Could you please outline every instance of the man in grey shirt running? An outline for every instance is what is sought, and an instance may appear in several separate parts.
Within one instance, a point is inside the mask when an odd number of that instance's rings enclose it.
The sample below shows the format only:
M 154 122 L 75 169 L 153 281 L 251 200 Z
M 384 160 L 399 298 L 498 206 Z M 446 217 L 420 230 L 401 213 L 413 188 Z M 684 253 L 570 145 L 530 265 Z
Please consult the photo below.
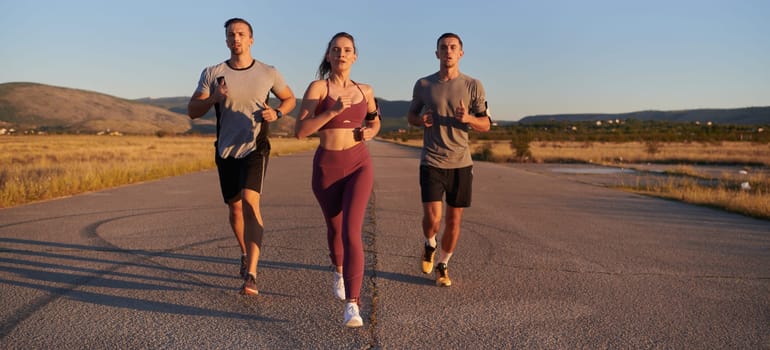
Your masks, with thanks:
M 270 150 L 268 135 L 268 124 L 276 121 L 293 110 L 296 104 L 295 96 L 276 68 L 253 59 L 250 49 L 254 42 L 252 26 L 242 18 L 232 18 L 225 22 L 226 43 L 230 51 L 230 57 L 227 61 L 205 68 L 202 72 L 196 89 L 188 104 L 188 114 L 192 119 L 204 116 L 213 105 L 217 116 L 215 150 L 220 186 L 224 201 L 229 206 L 229 222 L 242 250 L 240 276 L 245 279 L 240 293 L 248 295 L 257 295 L 256 270 L 262 244 L 263 226 L 259 203 Z M 276 109 L 267 104 L 271 91 L 281 102 Z
M 425 241 L 424 252 L 421 263 L 422 272 L 427 274 L 434 270 L 434 260 L 437 243 L 436 237 L 442 218 L 442 203 L 446 194 L 446 220 L 444 233 L 441 238 L 441 249 L 435 270 L 437 286 L 451 286 L 447 265 L 457 245 L 463 209 L 470 206 L 472 189 L 472 163 L 468 134 L 469 130 L 485 132 L 490 129 L 491 121 L 487 108 L 484 88 L 480 81 L 464 74 L 459 71 L 459 62 L 464 53 L 462 39 L 455 33 L 444 33 L 437 41 L 436 57 L 441 61 L 438 72 L 420 79 L 415 83 L 412 100 L 408 113 L 408 121 L 412 125 L 424 128 L 423 144 L 420 167 L 421 197 L 424 211 L 422 226 Z

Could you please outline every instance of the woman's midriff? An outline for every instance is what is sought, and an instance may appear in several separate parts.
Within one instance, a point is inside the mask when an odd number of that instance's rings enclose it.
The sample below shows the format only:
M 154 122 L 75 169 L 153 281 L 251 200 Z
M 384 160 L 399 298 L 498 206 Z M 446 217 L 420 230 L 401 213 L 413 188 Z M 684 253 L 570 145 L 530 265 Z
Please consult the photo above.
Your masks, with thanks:
M 336 151 L 349 149 L 360 143 L 362 141 L 356 140 L 356 134 L 360 131 L 354 128 L 338 129 L 329 129 L 319 130 L 318 133 L 320 138 L 319 147 L 327 150 Z

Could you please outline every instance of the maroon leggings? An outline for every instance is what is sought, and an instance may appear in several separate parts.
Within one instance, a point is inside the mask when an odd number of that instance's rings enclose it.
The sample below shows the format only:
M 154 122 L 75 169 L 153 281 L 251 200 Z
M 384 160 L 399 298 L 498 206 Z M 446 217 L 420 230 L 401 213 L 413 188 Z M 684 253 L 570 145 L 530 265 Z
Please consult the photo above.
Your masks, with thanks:
M 347 299 L 359 299 L 364 271 L 364 257 L 362 237 L 362 227 L 366 209 L 373 186 L 374 178 L 370 156 L 367 148 L 362 142 L 352 148 L 340 151 L 325 150 L 319 147 L 316 151 L 313 162 L 312 188 L 322 210 L 327 226 L 327 237 L 331 260 L 335 266 L 343 266 L 343 275 Z

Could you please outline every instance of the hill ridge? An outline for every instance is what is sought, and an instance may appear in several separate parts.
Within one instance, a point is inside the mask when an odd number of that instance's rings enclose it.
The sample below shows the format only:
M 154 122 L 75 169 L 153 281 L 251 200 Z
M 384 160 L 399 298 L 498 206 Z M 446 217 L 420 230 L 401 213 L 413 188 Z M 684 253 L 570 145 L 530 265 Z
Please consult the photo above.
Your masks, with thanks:
M 0 83 L 0 127 L 8 127 L 20 130 L 31 130 L 55 132 L 86 133 L 93 133 L 110 130 L 133 134 L 150 134 L 159 132 L 182 133 L 190 128 L 190 121 L 186 116 L 158 107 L 97 92 L 28 82 Z
M 47 132 L 78 133 L 94 133 L 110 130 L 131 134 L 155 134 L 214 133 L 216 123 L 213 108 L 203 117 L 191 121 L 186 114 L 189 96 L 152 98 L 126 99 L 98 92 L 31 82 L 0 83 L 0 128 L 14 128 L 20 131 L 33 130 Z M 586 121 L 614 119 L 664 120 L 685 122 L 698 121 L 712 121 L 724 124 L 770 124 L 770 107 L 744 107 L 740 108 L 703 108 L 673 111 L 648 110 L 624 113 L 591 113 L 536 115 L 523 117 L 518 123 L 533 123 L 547 121 Z M 410 101 L 377 98 L 382 115 L 382 131 L 388 131 L 409 128 L 406 116 Z M 271 125 L 271 133 L 287 135 L 293 134 L 294 125 L 299 108 L 295 108 L 287 117 Z M 518 122 L 499 120 L 501 125 Z M 270 105 L 277 106 L 277 100 L 271 99 Z M 296 105 L 302 104 L 299 97 Z
M 714 122 L 724 124 L 757 125 L 770 123 L 770 106 L 751 106 L 736 108 L 703 108 L 676 110 L 648 110 L 620 113 L 586 113 L 564 114 L 537 115 L 524 117 L 519 122 L 524 124 L 551 121 L 569 121 L 573 122 L 584 121 L 598 121 L 612 119 L 618 119 L 652 120 L 678 122 Z

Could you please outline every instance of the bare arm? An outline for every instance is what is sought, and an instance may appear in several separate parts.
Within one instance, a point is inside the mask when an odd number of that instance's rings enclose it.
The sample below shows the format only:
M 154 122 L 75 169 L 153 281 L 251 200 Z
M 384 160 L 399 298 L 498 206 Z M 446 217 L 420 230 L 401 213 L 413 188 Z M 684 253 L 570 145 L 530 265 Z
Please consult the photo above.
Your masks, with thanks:
M 288 86 L 280 92 L 275 96 L 282 101 L 281 102 L 277 109 L 281 110 L 284 115 L 289 113 L 295 109 L 296 105 L 296 99 L 294 93 Z
M 287 86 L 283 90 L 279 91 L 275 96 L 281 101 L 278 107 L 274 109 L 270 108 L 262 111 L 262 116 L 263 120 L 270 122 L 276 121 L 278 119 L 277 114 L 277 110 L 281 111 L 283 115 L 287 115 L 289 113 L 295 108 L 296 104 L 296 99 L 292 90 Z
M 419 127 L 424 126 L 423 121 L 418 114 L 411 111 L 409 111 L 407 115 L 408 121 L 409 124 L 413 126 Z
M 418 127 L 431 127 L 433 124 L 433 111 L 429 109 L 421 115 L 411 111 L 409 111 L 407 116 L 409 124 Z
M 365 120 L 365 127 L 363 130 L 363 140 L 370 140 L 374 138 L 379 132 L 381 128 L 381 116 L 378 114 L 378 116 L 371 120 Z M 374 93 L 372 88 L 368 85 L 362 85 L 367 101 L 367 105 L 368 107 L 367 112 L 370 113 L 379 113 L 376 102 Z
M 192 96 L 188 104 L 188 115 L 191 119 L 195 119 L 200 117 L 206 114 L 213 105 L 217 102 L 214 97 L 214 96 L 207 93 L 195 92 Z
M 466 124 L 471 128 L 476 131 L 483 132 L 489 131 L 491 124 L 491 119 L 487 116 L 479 116 L 479 117 L 469 114 L 468 110 L 465 106 L 464 102 L 461 99 L 459 105 L 455 110 L 455 119 L 460 122 Z
M 409 109 L 407 116 L 408 123 L 413 126 L 420 127 L 431 127 L 433 124 L 433 111 L 430 109 L 421 114 L 418 112 L 424 107 L 424 103 L 419 99 L 419 80 L 415 85 L 413 89 L 413 97 Z
M 473 119 L 468 123 L 471 128 L 476 131 L 481 132 L 486 132 L 490 130 L 491 126 L 491 120 L 489 116 L 485 116 L 481 117 L 473 117 Z

